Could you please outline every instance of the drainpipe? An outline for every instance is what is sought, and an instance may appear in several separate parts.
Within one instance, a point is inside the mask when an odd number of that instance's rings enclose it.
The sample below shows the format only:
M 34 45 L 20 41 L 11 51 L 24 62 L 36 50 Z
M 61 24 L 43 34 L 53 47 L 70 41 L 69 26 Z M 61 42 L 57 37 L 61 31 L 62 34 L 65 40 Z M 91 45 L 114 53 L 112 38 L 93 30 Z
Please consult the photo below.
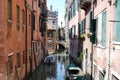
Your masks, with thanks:
M 32 73 L 32 60 L 34 59 L 32 59 L 33 47 L 32 40 L 33 42 L 33 25 L 32 24 L 33 14 L 32 10 L 33 12 L 33 0 L 32 0 L 32 4 L 31 17 L 31 53 L 29 57 L 30 59 L 30 73 Z
M 34 53 L 31 49 L 31 64 L 32 62 L 32 52 L 34 57 L 35 69 L 37 65 L 36 61 L 36 57 L 35 52 Z M 32 25 L 31 28 L 32 26 L 31 31 L 31 46 L 34 46 L 32 45 L 33 37 L 33 27 L 35 27 L 32 23 Z M 35 17 L 34 12 L 34 0 L 32 0 L 32 21 L 33 19 L 33 14 Z M 33 48 L 35 47 L 30 47 Z M 35 50 L 34 49 L 34 51 L 35 51 Z
M 26 55 L 26 59 L 25 62 L 26 60 L 25 64 L 26 62 L 25 67 L 25 73 L 27 76 L 27 4 L 26 6 L 27 2 L 26 0 L 25 1 L 25 8 L 26 20 L 26 24 L 25 37 L 25 45 Z
M 93 35 L 92 37 L 92 45 L 91 49 L 92 47 L 91 52 L 91 80 L 94 78 L 92 78 L 93 76 Z M 92 5 L 91 3 L 92 7 L 92 29 L 94 26 L 93 22 L 94 20 L 94 0 L 92 0 Z M 96 34 L 95 33 L 95 32 L 92 31 L 92 33 Z
M 78 50 L 77 56 L 80 55 L 80 50 L 79 52 L 80 46 L 80 25 L 79 20 L 80 22 L 80 16 L 81 14 L 79 12 L 80 12 L 80 8 L 79 4 L 77 5 L 78 9 Z M 82 63 L 80 66 L 81 68 Z M 78 3 L 80 2 L 76 2 Z M 79 54 L 78 55 L 78 53 L 79 53 Z

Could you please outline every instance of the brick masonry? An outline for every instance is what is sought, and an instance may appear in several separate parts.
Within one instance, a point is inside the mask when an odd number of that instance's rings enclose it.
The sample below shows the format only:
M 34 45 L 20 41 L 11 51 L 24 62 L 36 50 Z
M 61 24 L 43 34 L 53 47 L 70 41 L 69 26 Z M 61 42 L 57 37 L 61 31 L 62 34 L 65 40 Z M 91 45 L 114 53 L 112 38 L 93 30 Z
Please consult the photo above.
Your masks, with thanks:
M 23 27 L 22 20 L 22 10 L 25 10 L 25 5 L 24 0 L 11 0 L 12 4 L 12 23 L 11 21 L 12 26 L 10 27 L 8 27 L 8 18 L 7 13 L 8 15 L 7 9 L 8 11 L 7 6 L 8 0 L 0 0 L 0 9 L 1 7 L 0 12 L 0 80 L 16 80 L 17 78 L 16 79 L 16 74 L 15 65 L 17 65 L 17 57 L 16 57 L 18 52 L 20 52 L 20 69 L 17 69 L 18 75 L 20 79 L 21 80 L 24 76 L 25 78 L 25 64 L 23 64 L 23 50 L 24 52 L 26 48 L 24 47 L 26 46 L 25 42 L 26 36 L 25 37 L 26 31 L 25 33 L 26 28 L 26 24 Z M 29 9 L 27 9 L 27 26 L 28 24 L 27 29 L 27 48 L 28 54 L 27 58 L 28 58 L 27 68 L 27 72 L 31 71 L 30 70 L 30 67 L 29 58 L 31 47 L 31 24 L 30 20 L 31 14 L 31 10 Z M 38 24 L 39 20 L 40 12 L 38 6 L 38 0 L 35 0 L 35 4 L 34 5 L 36 8 L 36 12 L 35 16 L 37 16 L 36 21 L 35 27 L 37 27 L 35 31 L 35 34 L 34 34 L 36 41 L 38 38 L 39 40 L 41 36 L 40 35 L 39 28 L 38 28 L 40 24 Z M 12 54 L 13 56 L 13 73 L 9 75 L 7 75 L 7 68 L 8 56 Z M 20 29 L 18 32 L 16 22 L 17 22 L 16 19 L 16 6 L 18 5 L 20 9 L 19 16 L 21 17 L 19 18 L 20 24 Z M 30 7 L 31 6 L 32 8 L 32 0 L 26 0 Z M 38 61 L 37 66 L 39 63 L 40 57 L 37 57 L 37 63 Z M 36 56 L 40 56 L 40 54 L 36 54 Z M 34 62 L 33 65 L 34 67 Z M 26 19 L 25 22 L 26 23 Z M 9 32 L 9 36 L 8 34 Z M 39 49 L 41 49 L 40 47 Z M 38 53 L 37 51 L 36 53 Z

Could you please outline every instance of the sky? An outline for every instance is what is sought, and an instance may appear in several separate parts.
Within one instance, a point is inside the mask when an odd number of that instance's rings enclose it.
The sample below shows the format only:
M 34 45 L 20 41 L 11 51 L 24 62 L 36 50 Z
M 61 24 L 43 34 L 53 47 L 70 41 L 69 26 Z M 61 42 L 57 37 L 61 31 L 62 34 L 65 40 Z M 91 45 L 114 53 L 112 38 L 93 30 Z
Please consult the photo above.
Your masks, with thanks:
M 52 8 L 53 11 L 58 11 L 58 26 L 61 26 L 61 20 L 63 23 L 63 27 L 64 25 L 64 19 L 65 5 L 65 0 L 47 0 L 47 6 L 49 11 L 50 9 L 50 5 L 54 6 Z

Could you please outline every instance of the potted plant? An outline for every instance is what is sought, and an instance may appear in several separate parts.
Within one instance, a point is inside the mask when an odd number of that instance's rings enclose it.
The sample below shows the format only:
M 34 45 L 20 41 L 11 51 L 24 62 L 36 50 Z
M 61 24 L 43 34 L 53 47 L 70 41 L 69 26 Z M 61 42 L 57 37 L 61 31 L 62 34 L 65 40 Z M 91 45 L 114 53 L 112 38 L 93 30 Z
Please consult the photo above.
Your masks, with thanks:
M 80 62 L 83 60 L 83 53 L 81 52 L 78 57 L 77 59 L 79 63 Z
M 83 39 L 85 38 L 85 34 L 83 32 L 81 35 L 80 33 L 80 38 Z
M 87 34 L 88 38 L 91 38 L 93 34 L 91 33 L 93 32 L 90 32 Z

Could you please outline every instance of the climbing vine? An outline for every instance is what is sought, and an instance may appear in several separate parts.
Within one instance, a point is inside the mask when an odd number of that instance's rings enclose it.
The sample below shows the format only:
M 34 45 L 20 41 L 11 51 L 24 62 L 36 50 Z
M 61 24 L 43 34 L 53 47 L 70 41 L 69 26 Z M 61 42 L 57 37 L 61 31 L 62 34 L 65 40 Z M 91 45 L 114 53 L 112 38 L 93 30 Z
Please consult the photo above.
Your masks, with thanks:
M 80 63 L 83 59 L 83 53 L 81 52 L 78 57 L 79 58 L 77 58 Z

